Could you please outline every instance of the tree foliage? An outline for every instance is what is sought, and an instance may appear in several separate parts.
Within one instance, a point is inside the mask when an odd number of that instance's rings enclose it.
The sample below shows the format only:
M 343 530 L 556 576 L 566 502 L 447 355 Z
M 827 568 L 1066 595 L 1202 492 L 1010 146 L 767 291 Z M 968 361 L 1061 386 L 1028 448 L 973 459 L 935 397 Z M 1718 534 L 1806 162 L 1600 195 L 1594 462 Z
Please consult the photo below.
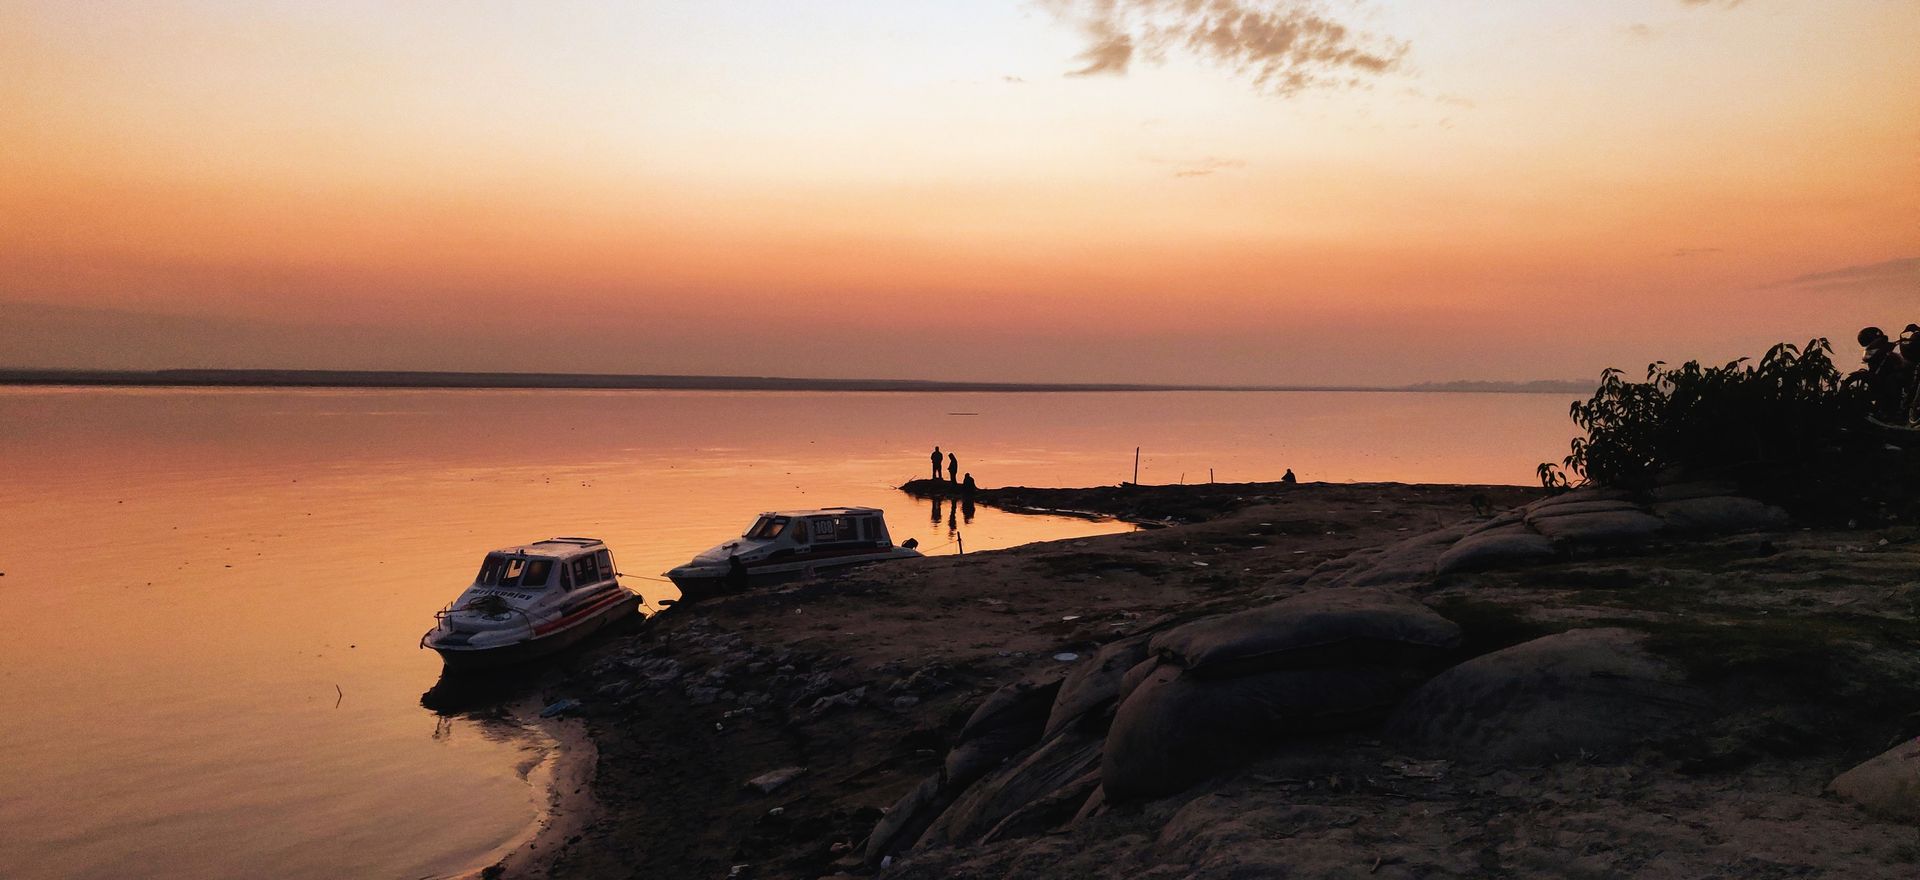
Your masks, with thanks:
M 1621 370 L 1608 368 L 1591 400 L 1573 403 L 1569 414 L 1585 436 L 1574 439 L 1563 467 L 1585 482 L 1632 489 L 1648 489 L 1661 474 L 1675 471 L 1696 476 L 1802 464 L 1822 450 L 1840 443 L 1863 422 L 1871 409 L 1863 386 L 1843 376 L 1832 360 L 1832 348 L 1826 339 L 1814 339 L 1803 348 L 1784 343 L 1775 346 L 1755 365 L 1745 358 L 1717 367 L 1704 367 L 1695 360 L 1673 369 L 1661 361 L 1650 365 L 1644 382 L 1627 382 Z M 1538 472 L 1547 488 L 1566 488 L 1571 482 L 1559 466 L 1544 462 Z

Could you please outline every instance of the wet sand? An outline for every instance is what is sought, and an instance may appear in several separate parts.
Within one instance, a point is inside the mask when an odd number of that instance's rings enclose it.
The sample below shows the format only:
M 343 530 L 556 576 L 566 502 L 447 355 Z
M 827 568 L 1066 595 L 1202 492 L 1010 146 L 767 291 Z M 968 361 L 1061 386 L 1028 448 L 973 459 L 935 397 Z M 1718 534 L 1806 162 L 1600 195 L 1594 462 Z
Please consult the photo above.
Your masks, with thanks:
M 1615 761 L 1572 760 L 1521 767 L 1415 759 L 1369 729 L 1290 742 L 1266 758 L 1168 797 L 1121 805 L 1040 833 L 982 844 L 909 850 L 878 873 L 884 877 L 1389 876 L 1909 876 L 1920 858 L 1920 835 L 1821 794 L 1829 778 L 1918 730 L 1907 713 L 1920 708 L 1920 555 L 1914 528 L 1807 530 L 1670 542 L 1624 555 L 1583 555 L 1528 569 L 1445 578 L 1415 594 L 1463 626 L 1470 656 L 1571 627 L 1637 625 L 1718 693 L 1726 715 L 1708 738 Z M 1518 486 L 1255 485 L 1094 490 L 1070 497 L 1033 490 L 996 496 L 1008 504 L 1107 510 L 1158 522 L 1198 520 L 1173 527 L 896 564 L 675 609 L 573 657 L 538 684 L 538 701 L 580 699 L 581 733 L 595 746 L 590 785 L 556 785 L 555 822 L 486 877 L 812 877 L 872 874 L 860 851 L 883 811 L 939 767 L 965 718 L 986 694 L 1017 679 L 1056 674 L 1111 640 L 1171 621 L 1257 606 L 1306 589 L 1316 566 L 1475 517 L 1475 500 L 1506 510 L 1541 494 Z M 802 772 L 767 793 L 747 781 L 789 767 Z

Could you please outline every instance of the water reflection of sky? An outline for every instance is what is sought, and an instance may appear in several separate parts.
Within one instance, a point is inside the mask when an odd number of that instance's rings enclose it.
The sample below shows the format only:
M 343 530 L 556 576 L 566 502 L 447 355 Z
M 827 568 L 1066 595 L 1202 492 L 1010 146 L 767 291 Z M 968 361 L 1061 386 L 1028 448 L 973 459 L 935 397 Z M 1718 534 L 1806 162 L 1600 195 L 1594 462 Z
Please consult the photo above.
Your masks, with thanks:
M 1108 485 L 1130 477 L 1137 445 L 1143 481 L 1274 479 L 1287 466 L 1308 480 L 1528 481 L 1534 462 L 1560 454 L 1569 432 L 1560 398 L 1518 395 L 1138 394 L 909 395 L 664 392 L 0 389 L 0 587 L 17 622 L 0 648 L 0 846 L 9 879 L 64 877 L 416 876 L 468 866 L 524 831 L 535 810 L 523 776 L 545 752 L 539 733 L 462 710 L 444 718 L 420 707 L 440 668 L 416 640 L 489 549 L 560 534 L 601 537 L 651 601 L 674 595 L 656 574 L 740 532 L 763 510 L 862 504 L 886 509 L 892 534 L 939 555 L 1121 529 L 1122 524 L 962 510 L 906 497 L 892 487 L 924 474 L 937 442 L 983 485 Z

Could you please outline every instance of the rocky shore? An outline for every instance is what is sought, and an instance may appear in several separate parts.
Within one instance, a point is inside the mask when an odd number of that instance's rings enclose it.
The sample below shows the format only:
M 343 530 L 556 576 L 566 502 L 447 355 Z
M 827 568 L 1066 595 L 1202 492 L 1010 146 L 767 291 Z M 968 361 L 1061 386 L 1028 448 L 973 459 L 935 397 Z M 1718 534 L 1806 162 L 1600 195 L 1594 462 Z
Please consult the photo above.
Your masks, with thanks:
M 572 658 L 534 685 L 543 706 L 564 700 L 593 747 L 592 783 L 560 794 L 567 826 L 486 873 L 495 877 L 1482 877 L 1486 876 L 1913 877 L 1920 863 L 1920 533 L 1910 526 L 1809 527 L 1728 487 L 1694 482 L 1638 495 L 1585 491 L 1551 497 L 1519 487 L 1280 484 L 980 491 L 978 502 L 1123 515 L 1169 528 L 893 564 L 674 609 Z

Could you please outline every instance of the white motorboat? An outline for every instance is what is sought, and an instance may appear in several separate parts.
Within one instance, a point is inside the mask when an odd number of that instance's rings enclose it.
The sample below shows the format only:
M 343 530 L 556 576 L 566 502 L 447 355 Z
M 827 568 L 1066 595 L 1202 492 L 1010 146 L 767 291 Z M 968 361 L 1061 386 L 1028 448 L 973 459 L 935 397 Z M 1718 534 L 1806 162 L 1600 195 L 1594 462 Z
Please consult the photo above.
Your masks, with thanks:
M 435 649 L 449 668 L 473 668 L 499 666 L 548 655 L 577 643 L 599 629 L 635 614 L 642 597 L 618 584 L 612 555 L 603 542 L 593 538 L 559 537 L 527 545 L 488 552 L 472 584 L 452 603 L 435 615 L 438 623 L 421 638 L 421 646 Z
M 861 507 L 840 507 L 762 513 L 742 536 L 702 552 L 691 561 L 664 573 L 682 592 L 683 600 L 695 600 L 752 586 L 781 582 L 855 565 L 922 556 L 911 539 L 904 545 L 894 545 L 880 509 Z

